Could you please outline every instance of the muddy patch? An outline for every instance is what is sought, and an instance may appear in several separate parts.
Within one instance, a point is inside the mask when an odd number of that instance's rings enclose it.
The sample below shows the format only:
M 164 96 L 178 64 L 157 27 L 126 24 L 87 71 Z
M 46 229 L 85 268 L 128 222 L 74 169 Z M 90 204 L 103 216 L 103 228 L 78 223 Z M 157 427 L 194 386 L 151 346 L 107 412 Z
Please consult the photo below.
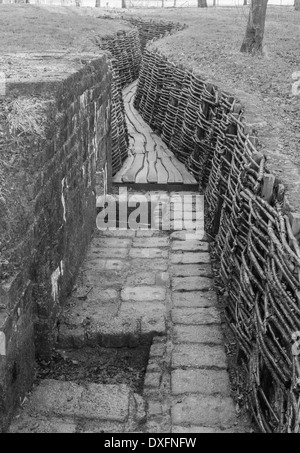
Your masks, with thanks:
M 103 348 L 96 346 L 94 347 L 86 347 L 76 350 L 58 350 L 53 352 L 51 361 L 47 362 L 43 361 L 39 362 L 36 375 L 37 384 L 41 379 L 54 379 L 64 381 L 71 381 L 81 385 L 86 383 L 109 384 L 127 384 L 136 393 L 142 394 L 144 381 L 149 355 L 149 346 L 142 346 L 135 348 Z

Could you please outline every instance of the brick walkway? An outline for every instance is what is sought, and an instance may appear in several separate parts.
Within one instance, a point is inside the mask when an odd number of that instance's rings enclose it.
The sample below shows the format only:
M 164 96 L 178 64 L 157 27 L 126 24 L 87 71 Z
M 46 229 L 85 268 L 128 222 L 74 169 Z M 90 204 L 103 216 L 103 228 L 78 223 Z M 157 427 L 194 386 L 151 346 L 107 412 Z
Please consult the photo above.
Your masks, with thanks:
M 233 401 L 230 396 L 230 387 L 221 326 L 210 261 L 209 247 L 204 230 L 204 197 L 193 191 L 198 189 L 196 182 L 140 117 L 133 107 L 134 84 L 123 93 L 130 98 L 125 104 L 131 139 L 131 156 L 113 181 L 119 185 L 117 229 L 97 230 L 77 279 L 74 289 L 66 304 L 57 334 L 57 350 L 64 355 L 66 350 L 72 351 L 88 346 L 115 348 L 151 346 L 142 395 L 134 393 L 133 389 L 126 384 L 110 385 L 87 383 L 80 385 L 65 380 L 45 379 L 36 386 L 13 422 L 10 432 L 107 432 L 189 433 L 214 432 L 246 432 L 250 425 L 237 417 Z M 122 217 L 121 212 L 128 211 L 131 203 L 146 207 L 137 226 L 132 223 L 130 212 Z M 133 190 L 156 189 L 149 192 L 126 191 L 131 185 Z M 109 212 L 113 214 L 115 206 Z
M 163 210 L 163 214 L 171 223 L 171 231 L 151 230 L 115 230 L 98 232 L 91 244 L 89 252 L 76 283 L 75 290 L 69 300 L 60 326 L 58 348 L 77 348 L 85 345 L 97 344 L 104 347 L 136 346 L 142 343 L 152 343 L 142 397 L 133 393 L 125 384 L 108 386 L 91 384 L 82 387 L 72 383 L 45 379 L 36 389 L 12 425 L 11 432 L 146 432 L 153 433 L 232 432 L 245 431 L 245 425 L 238 420 L 230 393 L 230 388 L 220 320 L 210 262 L 209 247 L 204 231 L 203 197 L 194 193 L 163 193 L 167 209 Z M 185 204 L 185 215 L 191 218 L 197 209 L 197 230 L 182 230 L 180 225 L 182 217 L 180 205 L 183 196 L 189 197 Z

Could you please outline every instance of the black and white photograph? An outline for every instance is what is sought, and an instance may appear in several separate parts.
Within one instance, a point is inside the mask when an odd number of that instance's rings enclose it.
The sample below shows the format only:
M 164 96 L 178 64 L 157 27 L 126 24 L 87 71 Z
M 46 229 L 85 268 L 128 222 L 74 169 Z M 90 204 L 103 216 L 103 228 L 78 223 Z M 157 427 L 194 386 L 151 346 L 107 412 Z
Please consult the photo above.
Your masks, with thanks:
M 134 451 L 161 448 L 202 449 L 201 434 L 300 434 L 300 0 L 0 0 L 0 434 L 99 434 L 98 448 Z

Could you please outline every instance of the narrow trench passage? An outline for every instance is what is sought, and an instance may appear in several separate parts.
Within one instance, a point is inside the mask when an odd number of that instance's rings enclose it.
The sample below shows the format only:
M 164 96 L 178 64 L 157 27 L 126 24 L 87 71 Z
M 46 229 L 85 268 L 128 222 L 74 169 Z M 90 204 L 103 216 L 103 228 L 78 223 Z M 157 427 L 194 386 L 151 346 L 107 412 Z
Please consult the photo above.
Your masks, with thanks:
M 11 426 L 10 432 L 142 432 L 157 433 L 246 432 L 247 421 L 238 419 L 232 399 L 221 325 L 213 279 L 209 247 L 204 230 L 204 197 L 197 192 L 198 187 L 195 180 L 133 109 L 134 83 L 124 91 L 131 145 L 131 152 L 124 166 L 114 177 L 114 182 L 119 193 L 108 198 L 109 203 L 99 200 L 98 227 L 72 293 L 68 300 L 59 328 L 57 346 L 51 365 L 40 363 L 36 386 Z M 112 223 L 109 230 L 104 222 L 111 219 Z

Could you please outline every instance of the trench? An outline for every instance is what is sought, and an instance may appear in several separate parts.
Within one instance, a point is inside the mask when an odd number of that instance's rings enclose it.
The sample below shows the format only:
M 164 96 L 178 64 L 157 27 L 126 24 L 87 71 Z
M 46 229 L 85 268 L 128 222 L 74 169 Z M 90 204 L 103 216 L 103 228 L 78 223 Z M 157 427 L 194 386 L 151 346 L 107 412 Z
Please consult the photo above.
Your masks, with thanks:
M 138 76 L 137 66 L 141 65 L 134 102 L 134 107 L 163 143 L 186 168 L 198 183 L 205 198 L 205 229 L 210 238 L 217 263 L 218 283 L 221 287 L 220 298 L 225 308 L 225 317 L 238 343 L 238 358 L 246 375 L 247 400 L 252 416 L 262 432 L 297 432 L 298 361 L 291 347 L 294 332 L 299 332 L 299 295 L 297 275 L 299 268 L 299 249 L 296 238 L 297 228 L 293 223 L 293 215 L 286 210 L 283 186 L 268 172 L 265 158 L 257 149 L 257 139 L 254 131 L 245 124 L 243 118 L 244 108 L 237 99 L 203 80 L 193 72 L 175 66 L 162 55 L 156 42 L 144 44 L 156 35 L 147 36 L 149 29 L 136 19 L 144 49 L 142 61 L 136 58 L 136 31 L 130 35 L 133 51 L 128 66 L 132 70 L 125 72 L 114 48 L 128 46 L 126 34 L 121 35 L 106 44 L 116 61 L 113 65 L 113 96 L 115 109 L 112 118 L 112 173 L 115 178 L 128 160 L 128 124 L 124 121 L 126 109 L 121 100 L 121 90 Z M 75 331 L 57 337 L 60 347 L 50 362 L 39 362 L 38 378 L 74 382 L 79 385 L 83 382 L 107 384 L 128 384 L 134 393 L 146 395 L 147 404 L 153 408 L 158 401 L 149 399 L 153 386 L 145 392 L 145 378 L 152 350 L 167 349 L 164 336 L 154 330 L 137 336 L 129 330 L 115 335 L 96 332 L 85 325 L 83 337 Z M 116 184 L 115 189 L 121 186 L 145 193 L 155 187 L 148 182 L 139 187 L 123 179 Z M 116 228 L 128 227 L 128 217 L 125 222 L 116 216 Z M 118 270 L 113 270 L 116 274 L 116 288 L 121 289 L 120 277 Z M 166 238 L 166 232 L 157 231 L 154 238 Z M 143 418 L 137 422 L 139 429 L 148 422 Z M 166 184 L 166 193 L 179 187 Z M 151 220 L 151 205 L 147 204 L 147 213 Z M 126 205 L 129 216 L 135 208 Z M 78 293 L 76 297 L 82 300 L 86 293 Z M 160 24 L 156 36 L 163 34 Z M 118 213 L 123 202 L 117 202 Z M 98 207 L 98 215 L 106 207 Z M 168 23 L 167 32 L 173 30 Z M 173 234 L 176 230 L 170 230 L 167 234 Z M 120 370 L 120 362 L 126 378 Z M 152 225 L 150 220 L 144 227 Z

